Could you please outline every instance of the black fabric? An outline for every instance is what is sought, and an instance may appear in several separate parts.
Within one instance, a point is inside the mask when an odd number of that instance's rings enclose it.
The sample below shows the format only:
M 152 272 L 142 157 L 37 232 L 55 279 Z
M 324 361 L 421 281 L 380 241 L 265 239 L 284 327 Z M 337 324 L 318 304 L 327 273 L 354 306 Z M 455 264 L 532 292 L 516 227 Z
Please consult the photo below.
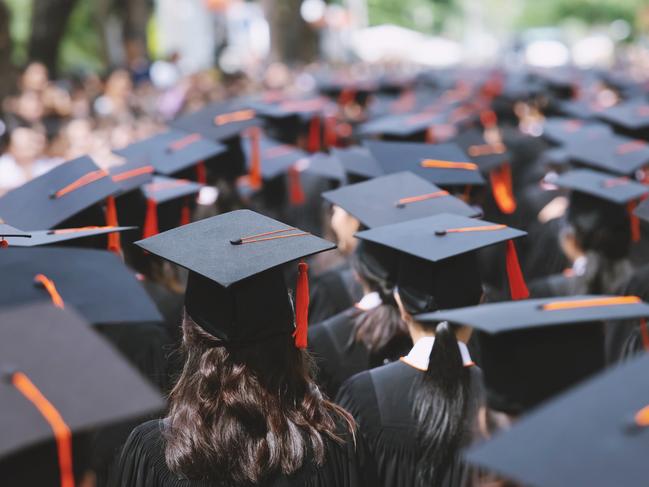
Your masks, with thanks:
M 163 434 L 164 422 L 156 420 L 141 424 L 132 432 L 115 467 L 109 483 L 110 487 L 215 487 L 223 484 L 206 480 L 191 480 L 179 478 L 169 470 L 165 463 Z M 300 470 L 289 477 L 281 476 L 259 485 L 265 487 L 329 487 L 333 486 L 344 487 L 374 486 L 373 480 L 364 471 L 364 449 L 362 443 L 356 441 L 356 448 L 349 434 L 341 433 L 347 442 L 340 446 L 329 439 L 325 439 L 326 451 L 325 463 L 319 468 L 308 459 Z
M 340 389 L 336 401 L 351 413 L 357 421 L 360 435 L 366 442 L 372 461 L 367 463 L 374 467 L 379 480 L 377 486 L 391 487 L 396 486 L 418 486 L 416 479 L 416 466 L 418 458 L 418 448 L 416 442 L 416 421 L 413 415 L 412 403 L 413 399 L 413 387 L 418 377 L 422 372 L 400 361 L 357 374 L 345 382 Z M 468 409 L 470 421 L 475 421 L 478 409 L 482 402 L 480 371 L 475 367 L 471 367 L 471 401 Z M 440 487 L 468 486 L 470 473 L 465 466 L 458 462 L 450 470 Z
M 412 344 L 408 336 L 400 336 L 393 339 L 384 348 L 372 354 L 362 342 L 357 342 L 354 338 L 355 321 L 364 313 L 359 308 L 352 307 L 320 323 L 310 327 L 308 339 L 309 349 L 317 364 L 317 382 L 328 397 L 335 397 L 341 384 L 347 379 L 362 371 L 397 360 L 408 352 Z
M 324 272 L 311 278 L 310 283 L 310 295 L 309 318 L 309 323 L 318 323 L 341 312 L 350 307 L 362 298 L 362 290 L 360 284 L 354 279 L 352 270 L 347 263 Z

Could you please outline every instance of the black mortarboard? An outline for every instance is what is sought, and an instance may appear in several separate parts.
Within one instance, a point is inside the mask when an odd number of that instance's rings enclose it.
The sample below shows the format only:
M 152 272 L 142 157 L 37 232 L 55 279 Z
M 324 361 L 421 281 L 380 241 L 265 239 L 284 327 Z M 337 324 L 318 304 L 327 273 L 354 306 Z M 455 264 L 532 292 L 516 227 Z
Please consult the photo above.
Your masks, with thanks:
M 388 115 L 366 122 L 360 126 L 358 133 L 361 137 L 379 135 L 393 139 L 408 140 L 416 139 L 421 141 L 425 140 L 428 130 L 435 125 L 446 123 L 446 116 L 433 112 L 425 112 L 421 113 L 397 114 Z
M 325 179 L 339 183 L 343 183 L 346 179 L 346 174 L 344 169 L 339 160 L 331 155 L 323 153 L 315 153 L 297 162 L 296 167 L 297 171 L 318 176 Z
M 10 245 L 13 240 L 28 240 L 31 238 L 31 234 L 24 232 L 4 223 L 0 223 L 0 249 L 4 248 Z
M 143 186 L 142 190 L 146 204 L 146 210 L 142 227 L 143 239 L 155 235 L 161 231 L 165 231 L 180 225 L 184 225 L 190 222 L 190 204 L 188 198 L 199 193 L 203 185 L 186 179 L 179 179 L 162 176 L 155 176 L 151 182 Z
M 120 188 L 120 196 L 134 190 L 151 181 L 156 170 L 154 166 L 143 160 L 129 160 L 123 164 L 109 168 L 108 172 L 113 182 Z
M 512 239 L 524 236 L 525 232 L 502 225 L 452 214 L 441 214 L 379 227 L 357 233 L 358 238 L 394 249 L 400 253 L 401 259 L 398 280 L 399 290 L 402 300 L 411 314 L 441 309 L 477 304 L 482 294 L 482 289 L 474 251 L 501 242 L 507 241 L 507 258 L 506 263 L 512 298 L 519 299 L 528 295 Z
M 488 400 L 492 408 L 514 414 L 525 412 L 597 371 L 604 365 L 603 330 L 598 322 L 649 316 L 649 306 L 634 296 L 573 296 L 488 304 L 476 307 L 433 313 L 418 318 L 424 321 L 449 321 L 473 327 L 483 332 L 478 335 Z
M 300 160 L 306 158 L 309 154 L 298 147 L 290 144 L 284 144 L 278 141 L 260 134 L 259 138 L 260 172 L 263 180 L 269 180 L 283 175 Z M 247 137 L 243 139 L 242 144 L 247 163 L 248 170 L 251 171 L 254 163 L 253 152 L 254 137 Z
M 331 154 L 339 160 L 349 178 L 353 181 L 357 181 L 374 178 L 384 174 L 382 168 L 366 147 L 353 146 L 346 148 L 331 148 Z
M 588 169 L 576 169 L 560 174 L 552 183 L 560 187 L 566 188 L 588 194 L 612 203 L 623 205 L 640 198 L 649 192 L 649 187 L 624 177 L 618 177 Z
M 377 160 L 386 174 L 408 170 L 439 186 L 445 187 L 454 186 L 479 185 L 484 184 L 484 180 L 476 163 L 466 162 L 469 158 L 458 145 L 453 143 L 431 144 L 400 142 L 367 141 L 363 144 L 368 148 L 373 157 Z
M 550 117 L 544 120 L 542 136 L 550 142 L 562 145 L 568 143 L 577 135 L 587 132 L 591 132 L 603 134 L 607 134 L 611 133 L 611 127 L 603 123 L 573 118 L 555 117 Z
M 463 132 L 453 140 L 469 156 L 469 160 L 477 164 L 482 172 L 486 174 L 511 161 L 511 155 L 504 143 L 489 144 L 479 129 L 470 129 Z
M 231 101 L 229 102 L 219 102 L 211 104 L 200 110 L 181 117 L 173 121 L 170 125 L 175 128 L 191 134 L 196 132 L 211 140 L 224 141 L 239 136 L 242 131 L 251 126 L 257 125 L 261 122 L 256 118 L 256 112 L 241 102 L 237 101 Z
M 189 277 L 185 298 L 186 311 L 196 323 L 213 336 L 229 342 L 242 342 L 262 340 L 276 335 L 293 332 L 293 311 L 280 265 L 334 248 L 332 243 L 249 210 L 237 210 L 174 229 L 137 243 L 143 249 L 188 269 Z M 306 264 L 300 264 L 296 297 L 296 344 L 305 346 L 308 300 L 304 301 L 308 286 L 306 282 Z
M 60 310 L 45 304 L 34 305 L 0 310 L 0 375 L 0 402 L 3 406 L 0 415 L 0 476 L 6 485 L 19 485 L 15 477 L 21 478 L 20 485 L 34 485 L 44 479 L 51 479 L 51 485 L 74 485 L 73 476 L 84 474 L 91 464 L 78 465 L 84 452 L 72 447 L 79 435 L 90 433 L 99 427 L 139 418 L 164 409 L 164 402 L 160 396 L 125 360 L 70 310 Z M 47 455 L 33 454 L 44 449 Z
M 641 219 L 646 222 L 649 222 L 649 200 L 646 200 L 642 202 L 634 209 L 633 214 L 637 217 Z
M 178 130 L 169 130 L 141 141 L 136 142 L 122 149 L 114 151 L 115 153 L 125 158 L 130 162 L 151 165 L 155 168 L 155 172 L 164 175 L 172 175 L 196 165 L 201 162 L 227 152 L 227 146 L 206 138 L 197 132 L 189 133 Z
M 590 131 L 575 136 L 565 147 L 571 159 L 578 163 L 616 174 L 632 176 L 639 169 L 649 164 L 649 146 L 646 141 L 627 137 L 615 134 L 605 134 L 595 131 Z
M 10 282 L 12 286 L 7 286 L 0 295 L 0 309 L 22 303 L 50 301 L 54 306 L 73 307 L 91 324 L 106 324 L 132 322 L 151 322 L 162 321 L 159 312 L 132 272 L 126 267 L 116 255 L 106 251 L 89 249 L 44 247 L 26 249 L 12 247 L 3 250 L 0 259 L 0 273 L 4 282 Z
M 489 441 L 475 446 L 466 453 L 466 459 L 470 462 L 524 484 L 542 487 L 566 487 L 578 485 L 593 487 L 605 487 L 622 484 L 627 487 L 641 487 L 647 484 L 646 452 L 649 447 L 649 373 L 649 356 L 645 355 L 607 371 L 559 397 L 520 420 L 509 429 L 502 432 Z
M 51 229 L 65 221 L 118 192 L 119 188 L 112 180 L 106 171 L 99 169 L 89 157 L 85 156 L 64 163 L 48 172 L 9 192 L 0 198 L 0 217 L 9 224 L 16 225 L 25 230 Z M 86 224 L 99 224 L 104 222 L 93 221 Z
M 9 237 L 5 239 L 9 247 L 34 247 L 46 245 L 54 245 L 68 242 L 79 239 L 88 238 L 119 232 L 122 232 L 134 229 L 136 227 L 125 227 L 103 226 L 101 227 L 88 227 L 33 231 L 30 232 L 31 238 Z
M 457 198 L 422 178 L 410 172 L 402 172 L 376 178 L 323 193 L 323 198 L 340 207 L 356 218 L 365 226 L 369 228 L 397 223 L 442 213 L 449 213 L 472 217 L 478 216 L 476 210 Z
M 638 135 L 649 128 L 649 104 L 646 98 L 632 99 L 603 110 L 598 113 L 598 117 L 629 133 Z
M 166 203 L 166 202 L 182 198 L 188 196 L 198 194 L 203 186 L 202 184 L 196 183 L 189 180 L 173 178 L 162 176 L 155 176 L 151 182 L 142 187 L 143 192 L 147 200 L 152 200 L 158 204 Z

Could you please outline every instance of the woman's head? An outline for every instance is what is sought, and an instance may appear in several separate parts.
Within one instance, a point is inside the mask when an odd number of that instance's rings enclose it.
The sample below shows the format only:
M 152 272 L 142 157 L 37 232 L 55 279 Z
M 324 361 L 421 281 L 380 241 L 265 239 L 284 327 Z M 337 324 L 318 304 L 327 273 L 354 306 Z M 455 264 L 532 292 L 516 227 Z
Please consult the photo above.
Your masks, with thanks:
M 355 249 L 358 242 L 354 235 L 360 229 L 360 222 L 354 217 L 342 208 L 336 205 L 332 207 L 331 227 L 336 236 L 339 250 L 346 255 L 351 254 Z
M 208 478 L 235 484 L 257 483 L 274 474 L 291 474 L 302 466 L 308 455 L 319 464 L 324 460 L 324 437 L 340 441 L 339 420 L 343 419 L 351 429 L 351 419 L 345 412 L 323 398 L 311 378 L 311 362 L 305 351 L 296 348 L 291 334 L 280 334 L 262 341 L 233 344 L 215 338 L 200 327 L 186 313 L 183 325 L 183 348 L 186 358 L 183 371 L 171 394 L 166 439 L 166 461 L 171 470 L 188 478 Z

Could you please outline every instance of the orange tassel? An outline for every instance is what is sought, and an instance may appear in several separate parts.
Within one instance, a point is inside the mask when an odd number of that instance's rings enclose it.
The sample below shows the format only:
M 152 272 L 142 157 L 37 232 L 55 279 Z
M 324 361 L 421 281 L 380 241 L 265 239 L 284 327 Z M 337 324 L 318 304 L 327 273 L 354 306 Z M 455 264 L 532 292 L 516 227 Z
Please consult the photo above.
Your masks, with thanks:
M 325 118 L 324 134 L 325 144 L 328 148 L 337 146 L 337 122 L 335 116 L 329 116 Z
M 9 243 L 3 238 L 0 238 L 0 248 L 5 248 L 9 247 Z
M 196 166 L 196 176 L 197 182 L 204 185 L 207 184 L 207 172 L 205 164 L 202 160 L 201 163 L 200 161 Z
M 512 240 L 507 240 L 506 259 L 506 267 L 509 283 L 511 297 L 513 300 L 526 299 L 529 297 L 529 293 L 520 265 L 515 245 Z
M 106 225 L 115 227 L 119 225 L 117 215 L 115 199 L 113 196 L 109 196 L 106 201 L 106 206 L 105 215 Z M 121 255 L 121 241 L 119 232 L 114 232 L 107 235 L 108 244 L 107 245 L 108 250 L 117 254 L 117 255 Z
M 644 347 L 645 351 L 649 351 L 649 331 L 647 328 L 646 318 L 642 318 L 640 321 L 640 329 L 643 345 L 643 349 Z
M 491 171 L 490 174 L 490 179 L 494 198 L 498 207 L 503 214 L 511 214 L 517 209 L 517 204 L 513 194 L 511 167 L 509 163 L 505 163 L 500 167 Z
M 191 223 L 191 211 L 188 199 L 186 198 L 185 198 L 183 206 L 181 210 L 180 225 L 181 226 Z
M 249 129 L 249 133 L 251 144 L 251 154 L 250 167 L 248 181 L 251 188 L 257 190 L 262 187 L 261 162 L 261 154 L 260 139 L 261 133 L 259 127 L 252 127 Z
M 147 204 L 145 220 L 143 228 L 143 238 L 148 238 L 157 235 L 159 232 L 158 224 L 157 205 L 156 201 L 152 199 L 147 199 Z
M 641 232 L 640 221 L 638 217 L 633 213 L 637 205 L 637 201 L 632 201 L 627 204 L 627 209 L 630 219 L 630 224 L 631 236 L 632 242 L 639 242 L 641 238 Z
M 288 171 L 289 185 L 289 195 L 290 203 L 294 206 L 298 206 L 304 204 L 306 200 L 305 194 L 302 186 L 301 181 L 300 173 L 295 166 L 291 166 Z
M 311 119 L 309 126 L 308 147 L 308 151 L 313 152 L 318 152 L 320 149 L 320 119 L 318 114 Z
M 496 126 L 498 121 L 497 116 L 494 111 L 490 110 L 485 110 L 480 113 L 480 119 L 481 123 L 485 129 L 492 128 Z
M 307 349 L 308 325 L 309 297 L 308 266 L 305 262 L 298 263 L 298 275 L 296 289 L 295 320 L 296 325 L 293 335 L 295 342 L 295 346 L 300 349 Z

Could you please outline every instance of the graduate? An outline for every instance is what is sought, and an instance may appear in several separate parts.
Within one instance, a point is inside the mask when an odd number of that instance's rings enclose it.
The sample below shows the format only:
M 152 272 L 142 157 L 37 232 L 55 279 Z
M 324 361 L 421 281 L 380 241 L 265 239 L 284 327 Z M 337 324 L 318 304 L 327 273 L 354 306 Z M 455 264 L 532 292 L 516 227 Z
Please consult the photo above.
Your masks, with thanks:
M 183 371 L 171 394 L 169 412 L 164 419 L 144 423 L 133 431 L 123 450 L 111 482 L 115 486 L 163 486 L 252 485 L 341 486 L 375 485 L 370 478 L 360 475 L 361 442 L 354 442 L 352 420 L 348 413 L 324 398 L 311 378 L 306 343 L 308 281 L 306 264 L 300 262 L 294 304 L 289 295 L 281 265 L 332 248 L 334 244 L 248 210 L 239 210 L 180 227 L 139 242 L 143 249 L 189 269 L 183 328 L 183 347 L 186 359 Z
M 482 402 L 481 375 L 471 358 L 466 342 L 470 339 L 470 329 L 442 323 L 422 323 L 414 317 L 424 312 L 479 304 L 484 292 L 476 264 L 476 250 L 506 240 L 510 257 L 509 275 L 513 298 L 526 297 L 519 269 L 514 269 L 515 251 L 511 239 L 523 236 L 523 232 L 505 226 L 451 214 L 440 215 L 377 228 L 358 233 L 359 238 L 389 247 L 399 252 L 399 267 L 395 298 L 414 343 L 409 353 L 399 361 L 355 375 L 343 384 L 337 396 L 337 402 L 352 413 L 357 421 L 360 433 L 367 443 L 379 480 L 377 485 L 452 486 L 466 485 L 471 476 L 459 459 L 460 448 L 469 444 L 476 428 L 477 414 Z

